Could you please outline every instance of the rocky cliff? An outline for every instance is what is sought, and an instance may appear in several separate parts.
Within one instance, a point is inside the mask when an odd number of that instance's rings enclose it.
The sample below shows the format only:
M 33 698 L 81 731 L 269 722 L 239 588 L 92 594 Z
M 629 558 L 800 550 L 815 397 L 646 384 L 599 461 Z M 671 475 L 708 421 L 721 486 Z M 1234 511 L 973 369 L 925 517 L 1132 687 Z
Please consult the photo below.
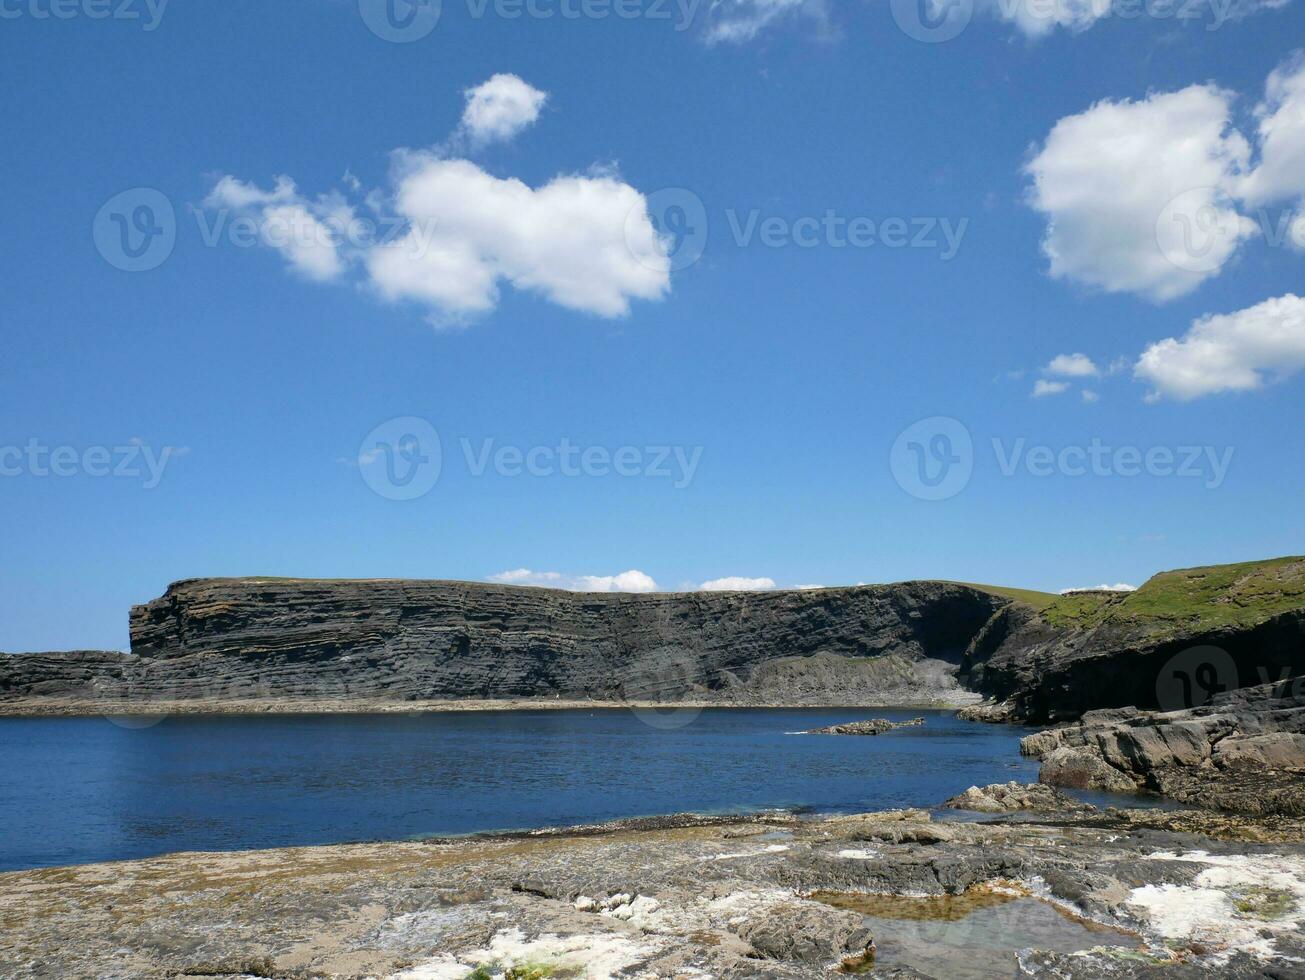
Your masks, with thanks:
M 1293 557 L 1265 561 L 1179 570 L 1158 574 L 1133 593 L 1087 591 L 1060 596 L 1038 608 L 1021 602 L 1004 608 L 975 638 L 962 665 L 962 675 L 969 685 L 1001 703 L 998 716 L 1042 723 L 1075 719 L 1088 710 L 1122 707 L 1169 711 L 1196 707 L 1227 691 L 1305 675 L 1305 558 Z
M 1009 599 L 969 586 L 925 582 L 883 586 L 765 593 L 589 594 L 461 582 L 384 580 L 336 581 L 247 578 L 186 580 L 131 613 L 132 654 L 28 655 L 0 658 L 0 699 L 89 698 L 133 700 L 334 699 L 413 700 L 535 698 L 662 701 L 695 698 L 741 703 L 854 704 L 966 700 L 954 677 L 971 640 Z

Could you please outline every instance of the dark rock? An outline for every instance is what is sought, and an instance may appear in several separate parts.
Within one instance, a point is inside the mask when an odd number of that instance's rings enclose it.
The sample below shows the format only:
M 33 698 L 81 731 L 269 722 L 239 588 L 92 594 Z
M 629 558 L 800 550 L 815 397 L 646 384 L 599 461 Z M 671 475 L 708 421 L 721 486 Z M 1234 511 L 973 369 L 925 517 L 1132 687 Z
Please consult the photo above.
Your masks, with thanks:
M 957 686 L 956 671 L 971 639 L 1008 600 L 974 588 L 939 582 L 772 593 L 593 594 L 460 582 L 381 580 L 196 579 L 175 583 L 163 597 L 131 610 L 132 654 L 0 656 L 0 698 L 69 697 L 138 700 L 380 699 L 394 701 L 482 698 L 546 698 L 665 701 L 704 699 L 735 703 L 839 704 L 944 701 L 968 696 Z

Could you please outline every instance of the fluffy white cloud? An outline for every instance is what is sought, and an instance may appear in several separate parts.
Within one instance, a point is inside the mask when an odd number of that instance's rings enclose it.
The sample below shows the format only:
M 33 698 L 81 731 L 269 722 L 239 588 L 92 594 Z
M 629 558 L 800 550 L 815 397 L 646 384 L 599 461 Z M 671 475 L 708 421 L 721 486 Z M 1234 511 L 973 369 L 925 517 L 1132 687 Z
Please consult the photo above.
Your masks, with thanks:
M 1034 388 L 1031 393 L 1031 397 L 1038 398 L 1062 394 L 1070 387 L 1068 382 L 1058 381 L 1049 381 L 1044 379 L 1040 379 L 1035 382 Z
M 1074 33 L 1080 33 L 1091 27 L 1100 19 L 1110 14 L 1113 4 L 1112 0 L 985 0 L 981 6 L 998 17 L 1015 25 L 1025 35 L 1036 38 L 1044 36 L 1058 28 Z
M 1099 369 L 1091 359 L 1082 353 L 1060 354 L 1053 358 L 1044 369 L 1045 373 L 1069 377 L 1090 377 L 1095 376 L 1099 373 Z
M 498 73 L 480 85 L 465 90 L 466 104 L 461 121 L 461 130 L 476 144 L 509 140 L 522 130 L 536 121 L 547 98 L 547 93 L 534 88 L 515 74 Z
M 341 215 L 339 202 L 330 196 L 311 203 L 300 196 L 293 181 L 284 176 L 277 178 L 274 189 L 267 191 L 228 175 L 219 179 L 205 201 L 206 208 L 222 212 L 224 221 L 236 217 L 252 217 L 257 224 L 261 240 L 266 245 L 280 251 L 294 269 L 314 281 L 328 281 L 341 275 L 345 268 L 338 239 L 339 219 L 349 220 L 350 215 Z M 337 223 L 328 226 L 327 218 L 334 219 Z
M 1114 292 L 1133 292 L 1161 301 L 1188 293 L 1217 271 L 1257 226 L 1235 210 L 1228 193 L 1246 168 L 1251 150 L 1246 140 L 1230 126 L 1232 94 L 1212 85 L 1194 85 L 1177 92 L 1156 94 L 1140 101 L 1100 102 L 1083 113 L 1060 119 L 1025 170 L 1032 180 L 1029 201 L 1049 221 L 1043 243 L 1053 277 L 1071 279 Z
M 1255 110 L 1254 145 L 1231 125 L 1235 94 L 1211 85 L 1194 85 L 1177 92 L 1154 94 L 1140 101 L 1101 102 L 1080 114 L 1060 119 L 1025 170 L 1032 181 L 1028 200 L 1049 221 L 1043 244 L 1052 275 L 1117 292 L 1132 292 L 1161 302 L 1186 294 L 1221 271 L 1247 239 L 1259 233 L 1305 250 L 1305 56 L 1298 56 L 1269 74 L 1263 100 Z M 1248 212 L 1282 201 L 1290 206 L 1279 215 L 1262 211 L 1253 221 Z
M 795 589 L 803 591 L 819 590 L 827 587 L 821 584 L 799 584 L 792 587 Z
M 1150 397 L 1189 400 L 1221 392 L 1256 390 L 1268 379 L 1278 380 L 1305 368 L 1305 299 L 1289 294 L 1231 314 L 1205 316 L 1195 321 L 1182 338 L 1168 338 L 1148 347 L 1134 366 L 1134 376 L 1153 385 Z
M 461 322 L 496 308 L 503 283 L 567 308 L 608 318 L 627 315 L 634 299 L 658 300 L 670 291 L 669 243 L 653 226 L 646 197 L 609 170 L 582 175 L 561 175 L 537 188 L 516 179 L 495 176 L 473 162 L 432 151 L 396 152 L 391 190 L 364 192 L 358 180 L 346 174 L 345 189 L 363 202 L 357 210 L 340 190 L 309 201 L 288 177 L 279 178 L 271 191 L 226 175 L 217 181 L 205 202 L 206 208 L 253 216 L 263 243 L 280 251 L 295 269 L 318 282 L 339 278 L 350 269 L 361 270 L 366 284 L 383 300 L 415 302 L 427 308 L 436 324 Z M 512 75 L 497 75 L 470 92 L 461 131 L 478 140 L 504 138 L 535 119 L 545 96 Z
M 599 576 L 587 575 L 571 576 L 556 572 L 536 572 L 529 569 L 521 568 L 489 576 L 490 581 L 504 584 L 537 586 L 583 592 L 630 592 L 643 593 L 657 591 L 657 584 L 651 577 L 638 570 L 630 570 L 614 575 Z
M 1291 198 L 1305 198 L 1305 56 L 1298 57 L 1273 71 L 1267 80 L 1265 100 L 1256 108 L 1258 142 L 1260 147 L 1258 164 L 1242 183 L 1240 189 L 1241 196 L 1251 205 L 1262 205 Z
M 751 578 L 747 577 L 732 576 L 720 578 L 704 582 L 699 587 L 699 591 L 764 591 L 776 588 L 776 584 L 773 579 L 766 577 Z
M 1136 591 L 1137 587 L 1133 585 L 1125 583 L 1117 583 L 1112 585 L 1108 584 L 1103 584 L 1095 586 L 1063 589 L 1059 590 L 1059 594 L 1063 595 L 1075 592 L 1090 591 L 1100 591 L 1127 592 Z
M 378 290 L 389 299 L 415 299 L 453 317 L 482 312 L 496 305 L 500 280 L 539 294 L 562 306 L 607 317 L 627 315 L 631 299 L 659 299 L 669 290 L 670 260 L 647 212 L 646 199 L 636 189 L 610 176 L 560 176 L 537 190 L 516 179 L 495 177 L 470 161 L 443 159 L 430 153 L 407 154 L 393 199 L 396 213 L 411 226 L 407 236 L 369 252 L 366 265 Z

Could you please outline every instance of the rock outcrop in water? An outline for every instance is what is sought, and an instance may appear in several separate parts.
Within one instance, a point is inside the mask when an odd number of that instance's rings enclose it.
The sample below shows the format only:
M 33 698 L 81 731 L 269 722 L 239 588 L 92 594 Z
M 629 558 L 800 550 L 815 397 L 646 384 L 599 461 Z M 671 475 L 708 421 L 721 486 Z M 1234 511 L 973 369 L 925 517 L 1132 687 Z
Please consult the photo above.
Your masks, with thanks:
M 1040 781 L 1053 785 L 1118 792 L 1149 790 L 1192 805 L 1258 816 L 1271 815 L 1305 816 L 1305 704 L 1295 681 L 1228 691 L 1199 708 L 1160 713 L 1141 712 L 1133 708 L 1090 712 L 1075 724 L 1024 738 L 1020 750 L 1043 761 Z
M 829 735 L 876 736 L 898 728 L 919 726 L 925 724 L 925 719 L 920 717 L 901 722 L 895 722 L 885 719 L 873 719 L 833 725 L 808 731 L 804 734 Z
M 750 703 L 809 704 L 876 704 L 966 700 L 954 677 L 969 642 L 1009 599 L 967 586 L 927 582 L 882 586 L 766 593 L 594 594 L 460 582 L 380 580 L 197 579 L 175 583 L 161 598 L 131 610 L 132 653 L 0 657 L 0 700 L 45 697 L 164 700 L 377 699 L 389 701 L 529 698 L 670 701 L 692 698 Z

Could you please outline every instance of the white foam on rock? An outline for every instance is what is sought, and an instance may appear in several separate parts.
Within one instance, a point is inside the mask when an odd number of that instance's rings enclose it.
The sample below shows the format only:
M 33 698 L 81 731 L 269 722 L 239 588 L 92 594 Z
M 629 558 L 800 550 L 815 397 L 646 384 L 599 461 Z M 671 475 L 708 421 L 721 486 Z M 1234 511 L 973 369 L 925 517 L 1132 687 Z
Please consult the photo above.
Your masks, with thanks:
M 1194 862 L 1206 866 L 1189 885 L 1151 884 L 1132 889 L 1127 905 L 1144 918 L 1150 929 L 1167 939 L 1197 941 L 1229 951 L 1240 950 L 1261 958 L 1274 956 L 1276 934 L 1298 932 L 1305 921 L 1305 857 L 1267 854 L 1249 855 L 1212 855 L 1201 850 L 1184 853 L 1159 852 L 1148 855 L 1151 860 Z M 1257 916 L 1253 908 L 1237 904 L 1264 894 L 1265 890 L 1290 896 L 1295 904 L 1283 914 L 1268 918 Z
M 563 937 L 545 933 L 529 941 L 519 929 L 511 928 L 496 933 L 488 947 L 456 954 L 442 954 L 414 967 L 391 976 L 390 980 L 463 980 L 476 966 L 483 966 L 494 976 L 501 976 L 511 966 L 533 963 L 544 963 L 586 980 L 607 980 L 657 952 L 657 948 L 646 942 L 637 941 L 629 935 L 618 933 L 583 934 Z

